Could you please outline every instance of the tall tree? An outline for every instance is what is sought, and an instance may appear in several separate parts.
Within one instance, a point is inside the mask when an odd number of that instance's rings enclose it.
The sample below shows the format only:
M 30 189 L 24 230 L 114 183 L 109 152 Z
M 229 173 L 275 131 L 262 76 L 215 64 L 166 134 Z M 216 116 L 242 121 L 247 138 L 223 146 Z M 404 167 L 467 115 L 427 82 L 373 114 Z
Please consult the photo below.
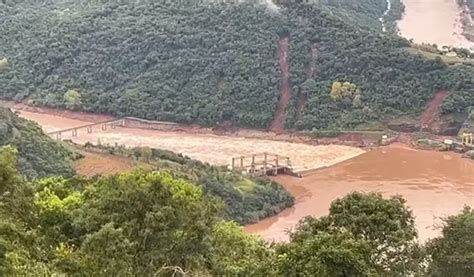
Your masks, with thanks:
M 379 194 L 373 193 L 367 194 L 355 192 L 331 203 L 328 216 L 317 219 L 309 217 L 301 221 L 296 231 L 292 236 L 293 241 L 304 241 L 322 232 L 337 233 L 344 229 L 350 232 L 356 239 L 364 241 L 370 246 L 370 261 L 377 269 L 380 274 L 387 275 L 408 274 L 416 269 L 416 265 L 412 263 L 418 256 L 418 246 L 415 241 L 417 234 L 412 213 L 405 205 L 405 200 L 401 197 L 397 196 L 385 199 Z
M 471 208 L 467 207 L 458 215 L 449 217 L 445 220 L 445 224 L 442 230 L 442 236 L 434 239 L 428 243 L 427 248 L 430 264 L 428 270 L 428 275 L 435 277 L 449 276 L 454 277 L 466 277 L 474 276 L 474 212 Z

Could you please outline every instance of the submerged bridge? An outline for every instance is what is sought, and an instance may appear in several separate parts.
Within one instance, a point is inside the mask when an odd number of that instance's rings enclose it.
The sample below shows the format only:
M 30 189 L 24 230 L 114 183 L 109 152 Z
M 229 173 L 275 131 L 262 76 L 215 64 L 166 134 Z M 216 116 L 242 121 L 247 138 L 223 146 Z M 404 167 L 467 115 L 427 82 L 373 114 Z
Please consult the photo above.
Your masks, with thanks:
M 290 158 L 271 153 L 264 152 L 264 153 L 255 154 L 246 156 L 241 156 L 232 158 L 231 169 L 241 173 L 246 174 L 253 176 L 275 175 L 280 174 L 285 174 L 297 176 L 293 171 Z
M 176 128 L 180 124 L 169 122 L 147 120 L 133 117 L 122 117 L 124 118 L 115 119 L 87 124 L 83 125 L 60 130 L 49 132 L 46 134 L 50 136 L 55 136 L 57 140 L 62 140 L 62 135 L 65 133 L 71 132 L 72 137 L 78 137 L 78 130 L 87 130 L 88 134 L 92 133 L 94 128 L 100 126 L 102 131 L 107 131 L 110 127 L 110 129 L 114 129 L 117 127 L 132 127 L 136 128 L 157 129 L 161 130 L 166 129 L 171 129 Z

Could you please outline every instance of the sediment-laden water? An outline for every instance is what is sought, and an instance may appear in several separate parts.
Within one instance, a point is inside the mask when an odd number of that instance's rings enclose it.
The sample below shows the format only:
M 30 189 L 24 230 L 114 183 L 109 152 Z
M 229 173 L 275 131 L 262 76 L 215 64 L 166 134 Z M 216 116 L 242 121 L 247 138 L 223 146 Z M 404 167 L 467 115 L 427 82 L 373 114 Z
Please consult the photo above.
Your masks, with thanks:
M 321 216 L 327 214 L 330 203 L 335 199 L 341 197 L 353 191 L 379 192 L 386 196 L 400 194 L 407 200 L 414 213 L 419 234 L 420 240 L 424 241 L 439 235 L 439 230 L 435 227 L 442 222 L 441 218 L 450 215 L 456 214 L 466 205 L 474 206 L 474 161 L 463 158 L 458 154 L 449 152 L 436 152 L 413 150 L 401 145 L 395 145 L 374 150 L 331 167 L 306 173 L 302 179 L 288 176 L 279 176 L 274 179 L 285 186 L 297 199 L 295 206 L 275 216 L 246 227 L 247 232 L 258 234 L 269 240 L 280 241 L 288 239 L 287 231 L 295 227 L 299 220 L 306 216 Z

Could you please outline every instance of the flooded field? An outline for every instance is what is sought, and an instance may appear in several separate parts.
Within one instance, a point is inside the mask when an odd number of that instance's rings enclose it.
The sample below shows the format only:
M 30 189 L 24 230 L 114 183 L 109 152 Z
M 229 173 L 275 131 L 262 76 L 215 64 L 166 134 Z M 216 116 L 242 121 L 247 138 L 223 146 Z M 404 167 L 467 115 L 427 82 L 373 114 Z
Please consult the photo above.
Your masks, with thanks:
M 462 35 L 463 31 L 461 13 L 461 8 L 457 5 L 456 0 L 403 0 L 405 7 L 405 14 L 402 19 L 398 23 L 398 27 L 402 36 L 408 39 L 412 39 L 417 43 L 425 43 L 436 44 L 440 47 L 445 45 L 459 47 L 469 48 L 474 47 L 474 43 L 468 40 Z
M 387 196 L 400 194 L 407 200 L 414 213 L 419 234 L 420 240 L 424 241 L 439 234 L 439 230 L 434 227 L 442 222 L 439 218 L 458 213 L 466 205 L 474 206 L 474 162 L 454 153 L 421 151 L 410 149 L 400 145 L 395 145 L 374 150 L 362 155 L 329 168 L 308 172 L 300 179 L 287 176 L 279 176 L 274 179 L 284 185 L 297 199 L 295 206 L 278 215 L 246 227 L 246 231 L 260 235 L 269 240 L 282 241 L 288 238 L 286 231 L 292 229 L 298 222 L 302 218 L 309 215 L 320 216 L 327 214 L 329 205 L 333 200 L 353 191 L 379 192 Z
M 238 137 L 234 136 L 220 136 L 209 134 L 196 134 L 183 132 L 163 131 L 127 128 L 110 129 L 104 132 L 98 125 L 90 135 L 86 129 L 78 130 L 78 137 L 72 137 L 72 133 L 68 132 L 62 135 L 62 139 L 70 139 L 77 143 L 83 144 L 87 142 L 115 145 L 114 144 L 130 146 L 147 146 L 156 148 L 165 149 L 184 154 L 192 158 L 216 165 L 230 165 L 232 157 L 267 152 L 290 157 L 295 170 L 303 170 L 329 166 L 364 153 L 361 149 L 347 146 L 333 145 L 315 146 L 298 143 Z M 46 132 L 85 125 L 91 122 L 73 119 L 57 115 L 20 111 L 21 116 L 39 123 Z

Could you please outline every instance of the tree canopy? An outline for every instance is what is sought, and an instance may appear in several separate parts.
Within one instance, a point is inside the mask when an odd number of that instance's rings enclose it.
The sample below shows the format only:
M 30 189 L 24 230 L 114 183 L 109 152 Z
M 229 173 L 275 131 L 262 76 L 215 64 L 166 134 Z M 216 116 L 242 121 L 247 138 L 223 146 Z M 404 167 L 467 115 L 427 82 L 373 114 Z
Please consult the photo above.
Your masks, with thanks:
M 428 243 L 427 250 L 429 256 L 430 264 L 428 271 L 429 276 L 437 277 L 441 276 L 465 277 L 474 275 L 474 241 L 473 237 L 474 229 L 474 211 L 466 207 L 462 213 L 458 215 L 446 218 L 442 231 L 443 236 L 435 239 Z
M 19 158 L 18 162 L 21 173 L 30 179 L 40 177 L 56 175 L 72 176 L 74 172 L 70 165 L 70 161 L 78 157 L 76 154 L 57 143 L 44 134 L 40 126 L 33 122 L 22 118 L 7 109 L 0 107 L 0 146 L 9 145 L 15 146 L 19 153 Z
M 355 261 L 348 270 L 364 270 L 353 274 L 357 276 L 367 276 L 374 273 L 384 276 L 404 276 L 417 271 L 416 258 L 419 253 L 419 249 L 416 242 L 417 234 L 414 224 L 414 218 L 412 213 L 405 205 L 405 200 L 398 196 L 386 199 L 379 194 L 372 193 L 368 194 L 355 192 L 332 202 L 330 207 L 328 216 L 320 218 L 309 217 L 301 221 L 296 231 L 291 235 L 293 243 L 297 245 L 304 244 L 313 239 L 315 235 L 333 239 L 344 239 L 345 243 L 349 243 L 355 252 L 350 255 L 362 255 L 358 252 L 366 253 L 367 261 Z M 336 276 L 352 276 L 348 272 Z M 336 233 L 337 237 L 330 237 Z M 352 257 L 347 259 L 357 259 Z

